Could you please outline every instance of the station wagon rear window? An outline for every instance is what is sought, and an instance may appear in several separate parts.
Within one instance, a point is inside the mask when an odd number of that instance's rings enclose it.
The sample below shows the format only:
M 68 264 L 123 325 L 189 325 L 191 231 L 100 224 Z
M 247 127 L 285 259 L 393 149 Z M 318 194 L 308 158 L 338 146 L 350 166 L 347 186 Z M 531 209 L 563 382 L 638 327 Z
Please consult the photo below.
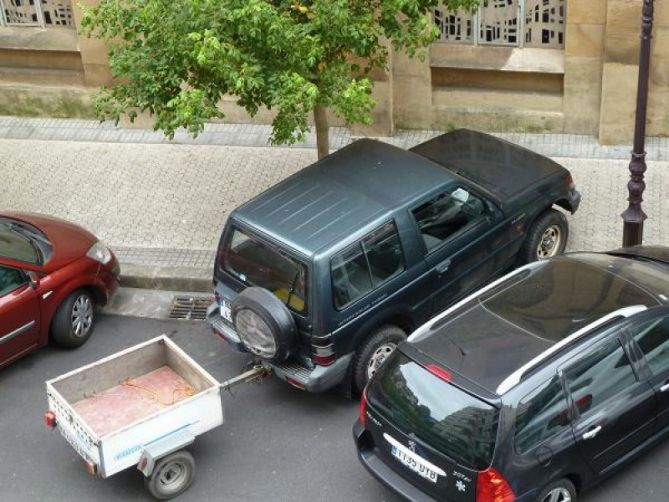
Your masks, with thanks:
M 299 313 L 307 313 L 307 270 L 304 264 L 255 237 L 251 236 L 237 228 L 232 227 L 219 254 L 219 267 L 249 286 L 263 287 L 271 291 L 292 310 Z
M 420 365 L 396 350 L 371 383 L 367 393 L 369 404 L 405 434 L 413 434 L 421 440 L 462 465 L 479 470 L 487 468 L 492 460 L 498 424 L 498 410 L 489 404 L 476 398 L 432 374 Z

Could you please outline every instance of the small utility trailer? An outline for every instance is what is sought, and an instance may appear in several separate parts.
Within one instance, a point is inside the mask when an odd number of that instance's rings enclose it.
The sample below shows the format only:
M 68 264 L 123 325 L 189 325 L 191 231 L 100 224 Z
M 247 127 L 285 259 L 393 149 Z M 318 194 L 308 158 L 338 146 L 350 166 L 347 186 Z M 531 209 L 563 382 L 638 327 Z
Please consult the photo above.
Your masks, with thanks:
M 193 442 L 195 437 L 223 424 L 221 391 L 239 383 L 255 380 L 267 374 L 267 368 L 257 366 L 236 377 L 221 383 L 216 380 L 173 342 L 163 335 L 112 355 L 46 382 L 49 410 L 44 417 L 47 425 L 57 429 L 83 459 L 90 474 L 106 478 L 134 465 L 144 474 L 146 487 L 155 498 L 168 499 L 179 495 L 189 487 L 193 479 L 195 465 L 192 455 L 183 449 Z

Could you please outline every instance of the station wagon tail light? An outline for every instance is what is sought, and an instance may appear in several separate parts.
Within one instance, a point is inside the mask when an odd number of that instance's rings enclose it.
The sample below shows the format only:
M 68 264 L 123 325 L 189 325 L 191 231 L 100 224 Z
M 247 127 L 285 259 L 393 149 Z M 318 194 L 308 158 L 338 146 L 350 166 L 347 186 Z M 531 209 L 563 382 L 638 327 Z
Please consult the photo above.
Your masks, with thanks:
M 452 380 L 452 376 L 450 372 L 434 364 L 429 364 L 426 368 L 429 372 L 433 374 L 443 380 L 450 383 Z
M 515 501 L 516 497 L 508 483 L 502 475 L 493 468 L 489 468 L 484 471 L 480 471 L 477 476 L 476 497 L 476 502 L 511 502 Z
M 52 411 L 47 411 L 45 414 L 44 418 L 46 425 L 52 428 L 56 428 L 56 416 L 54 412 Z
M 363 390 L 360 402 L 359 409 L 359 419 L 363 427 L 366 427 L 367 422 L 366 418 L 367 398 L 367 389 L 366 386 Z

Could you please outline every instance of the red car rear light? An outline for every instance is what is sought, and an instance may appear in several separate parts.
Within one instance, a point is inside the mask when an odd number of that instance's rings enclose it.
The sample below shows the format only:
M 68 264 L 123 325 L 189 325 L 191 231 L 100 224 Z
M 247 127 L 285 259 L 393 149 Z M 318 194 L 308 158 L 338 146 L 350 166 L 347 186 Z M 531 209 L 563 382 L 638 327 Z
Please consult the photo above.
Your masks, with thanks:
M 52 411 L 47 411 L 45 414 L 44 418 L 46 425 L 52 428 L 55 428 L 57 424 L 56 423 L 56 416 L 54 412 Z
M 478 473 L 476 489 L 476 502 L 511 502 L 515 501 L 516 497 L 508 483 L 502 475 L 493 468 L 489 468 Z
M 362 394 L 359 406 L 359 419 L 363 427 L 366 427 L 367 421 L 366 417 L 367 399 L 367 391 L 366 386 Z
M 567 185 L 571 190 L 575 189 L 575 184 L 572 177 L 571 173 L 567 173 L 565 176 L 564 180 Z

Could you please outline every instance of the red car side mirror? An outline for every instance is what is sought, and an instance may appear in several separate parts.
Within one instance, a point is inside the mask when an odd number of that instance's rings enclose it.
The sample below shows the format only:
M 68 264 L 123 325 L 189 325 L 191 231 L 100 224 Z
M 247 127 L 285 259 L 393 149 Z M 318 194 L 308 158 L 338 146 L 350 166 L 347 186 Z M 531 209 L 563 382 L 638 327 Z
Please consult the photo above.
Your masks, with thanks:
M 38 274 L 36 272 L 32 271 L 28 271 L 27 273 L 28 279 L 29 284 L 32 289 L 37 289 L 40 283 L 40 278 Z

